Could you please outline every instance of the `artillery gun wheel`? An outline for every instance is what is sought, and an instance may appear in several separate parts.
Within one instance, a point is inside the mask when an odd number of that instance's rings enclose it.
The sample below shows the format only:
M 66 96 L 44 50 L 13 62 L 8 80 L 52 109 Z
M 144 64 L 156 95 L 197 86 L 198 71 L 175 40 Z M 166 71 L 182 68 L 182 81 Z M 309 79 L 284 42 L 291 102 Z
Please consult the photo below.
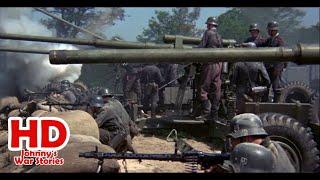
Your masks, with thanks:
M 302 103 L 310 103 L 312 95 L 314 94 L 314 92 L 309 86 L 302 82 L 297 81 L 293 81 L 285 85 L 281 92 L 279 99 L 279 102 L 286 103 L 293 103 L 293 102 L 298 100 L 299 101 Z
M 312 122 L 314 124 L 318 124 L 320 127 L 320 105 L 319 107 L 320 101 L 320 97 L 318 93 L 316 93 L 311 99 L 311 108 L 309 114 L 310 118 L 310 122 Z
M 317 143 L 313 140 L 314 138 L 310 130 L 310 128 L 306 128 L 300 123 L 296 120 L 288 116 L 277 113 L 264 113 L 259 115 L 263 123 L 265 129 L 270 136 L 270 139 L 274 141 L 278 141 L 279 143 L 284 149 L 288 154 L 296 169 L 300 172 L 314 172 L 318 168 L 319 164 L 319 151 L 317 148 Z

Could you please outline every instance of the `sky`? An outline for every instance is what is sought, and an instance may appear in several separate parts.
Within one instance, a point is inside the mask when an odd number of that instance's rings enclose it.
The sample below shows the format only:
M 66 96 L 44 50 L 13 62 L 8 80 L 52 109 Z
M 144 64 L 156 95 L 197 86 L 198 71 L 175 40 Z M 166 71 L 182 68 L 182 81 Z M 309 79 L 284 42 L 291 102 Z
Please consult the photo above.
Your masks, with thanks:
M 128 8 L 124 8 L 126 13 L 129 17 L 125 17 L 125 21 L 116 21 L 114 26 L 108 27 L 104 30 L 105 34 L 108 39 L 116 35 L 121 37 L 127 41 L 136 41 L 137 35 L 141 34 L 144 28 L 148 27 L 148 20 L 153 16 L 155 16 L 155 10 L 171 11 L 171 7 L 167 8 L 161 8 L 145 7 L 143 8 L 132 7 Z M 196 24 L 197 28 L 206 28 L 205 23 L 206 19 L 210 16 L 218 16 L 226 11 L 231 8 L 225 8 L 221 7 L 217 8 L 211 8 L 205 7 L 207 8 L 201 8 L 200 14 L 200 18 L 197 20 Z M 302 25 L 306 27 L 316 24 L 320 20 L 319 13 L 319 8 L 300 8 L 305 10 L 306 14 L 303 20 Z M 36 19 L 46 16 L 38 12 L 33 14 Z

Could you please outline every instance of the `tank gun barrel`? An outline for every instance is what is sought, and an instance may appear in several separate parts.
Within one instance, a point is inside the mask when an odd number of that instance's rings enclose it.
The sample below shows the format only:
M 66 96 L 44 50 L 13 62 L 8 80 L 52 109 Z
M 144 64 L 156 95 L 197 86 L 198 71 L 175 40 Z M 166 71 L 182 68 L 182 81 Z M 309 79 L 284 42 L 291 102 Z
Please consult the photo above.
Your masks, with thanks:
M 294 48 L 286 48 L 282 47 L 274 48 L 220 48 L 214 49 L 208 48 L 186 49 L 146 49 L 142 50 L 138 49 L 135 50 L 125 49 L 95 50 L 55 50 L 50 52 L 49 58 L 51 64 L 82 64 L 105 63 L 176 63 L 197 62 L 201 63 L 216 62 L 227 62 L 250 61 L 254 62 L 258 61 L 267 62 L 283 62 L 292 61 L 298 64 L 319 64 L 320 60 L 320 50 L 318 45 L 305 45 L 299 44 Z
M 16 40 L 31 41 L 42 42 L 61 43 L 68 44 L 85 45 L 94 46 L 104 48 L 128 49 L 161 49 L 174 48 L 174 46 L 170 44 L 159 44 L 151 43 L 131 42 L 127 41 L 105 40 L 98 39 L 90 40 L 85 39 L 67 38 L 50 37 L 44 36 L 36 36 L 26 35 L 14 34 L 0 33 L 0 39 L 7 39 Z
M 183 38 L 182 39 L 184 44 L 188 44 L 199 45 L 201 41 L 201 38 L 193 37 L 184 36 L 168 35 L 164 35 L 163 38 L 164 43 L 174 43 L 177 37 Z M 232 39 L 222 39 L 223 46 L 233 45 L 237 43 L 236 40 Z

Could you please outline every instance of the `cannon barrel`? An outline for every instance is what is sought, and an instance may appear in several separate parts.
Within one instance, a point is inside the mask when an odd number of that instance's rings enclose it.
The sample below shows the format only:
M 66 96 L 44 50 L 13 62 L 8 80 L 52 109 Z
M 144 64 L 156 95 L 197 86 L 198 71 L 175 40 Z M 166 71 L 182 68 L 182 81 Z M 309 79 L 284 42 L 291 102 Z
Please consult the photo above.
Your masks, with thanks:
M 163 38 L 164 43 L 174 43 L 177 37 L 180 37 L 183 41 L 184 44 L 188 44 L 199 45 L 201 41 L 201 38 L 193 37 L 184 36 L 168 35 L 164 35 Z M 223 46 L 233 45 L 237 43 L 236 40 L 232 39 L 222 39 Z
M 0 51 L 11 52 L 26 53 L 41 54 L 49 54 L 50 51 L 48 50 L 43 50 L 32 48 L 26 48 L 16 47 L 12 47 L 0 46 Z
M 68 44 L 85 45 L 94 46 L 104 48 L 126 49 L 161 49 L 174 48 L 174 45 L 168 44 L 143 43 L 139 42 L 120 41 L 110 40 L 103 40 L 99 39 L 89 40 L 85 39 L 67 38 L 50 37 L 44 36 L 36 36 L 26 35 L 14 34 L 0 33 L 0 39 L 7 39 L 16 40 L 31 41 L 42 42 L 61 43 Z M 192 48 L 187 46 L 186 46 L 183 48 Z
M 169 63 L 177 63 L 196 62 L 203 63 L 224 61 L 225 62 L 251 61 L 276 62 L 283 62 L 292 61 L 298 64 L 319 64 L 320 60 L 319 50 L 319 46 L 315 45 L 305 45 L 299 44 L 294 48 L 286 48 L 282 47 L 272 48 L 207 48 L 185 49 L 146 49 L 142 50 L 138 49 L 134 50 L 126 49 L 94 50 L 58 50 L 50 51 L 49 59 L 51 64 L 80 64 L 103 63 L 160 63 L 164 62 Z

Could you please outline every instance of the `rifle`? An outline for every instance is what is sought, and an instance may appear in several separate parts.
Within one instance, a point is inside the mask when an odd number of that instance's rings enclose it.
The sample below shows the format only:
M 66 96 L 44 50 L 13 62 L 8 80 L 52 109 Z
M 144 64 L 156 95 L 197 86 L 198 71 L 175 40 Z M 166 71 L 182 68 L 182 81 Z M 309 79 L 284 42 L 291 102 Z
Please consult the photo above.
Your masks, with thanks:
M 79 153 L 79 157 L 89 158 L 93 158 L 98 159 L 98 168 L 97 173 L 102 172 L 102 165 L 104 159 L 118 159 L 116 160 L 124 159 L 122 160 L 131 159 L 138 159 L 141 163 L 141 159 L 146 160 L 173 161 L 186 163 L 186 170 L 193 172 L 197 172 L 197 165 L 199 164 L 204 169 L 209 169 L 212 165 L 221 164 L 226 160 L 230 159 L 230 153 L 207 153 L 195 150 L 188 144 L 188 150 L 184 149 L 181 153 L 178 153 L 179 140 L 175 139 L 175 152 L 171 154 L 164 153 L 162 154 L 154 154 L 132 153 L 115 153 L 99 152 L 97 146 L 95 147 L 95 151 L 87 152 L 83 152 Z
M 28 89 L 24 89 L 25 94 L 30 96 L 31 95 L 48 95 L 53 92 L 34 92 Z
M 166 87 L 179 79 L 183 77 L 184 76 L 179 76 L 181 77 L 178 77 L 161 86 L 160 88 L 159 86 L 159 90 L 160 90 Z M 190 63 L 188 64 L 183 66 L 181 69 L 183 69 L 187 67 L 192 65 L 194 63 Z

